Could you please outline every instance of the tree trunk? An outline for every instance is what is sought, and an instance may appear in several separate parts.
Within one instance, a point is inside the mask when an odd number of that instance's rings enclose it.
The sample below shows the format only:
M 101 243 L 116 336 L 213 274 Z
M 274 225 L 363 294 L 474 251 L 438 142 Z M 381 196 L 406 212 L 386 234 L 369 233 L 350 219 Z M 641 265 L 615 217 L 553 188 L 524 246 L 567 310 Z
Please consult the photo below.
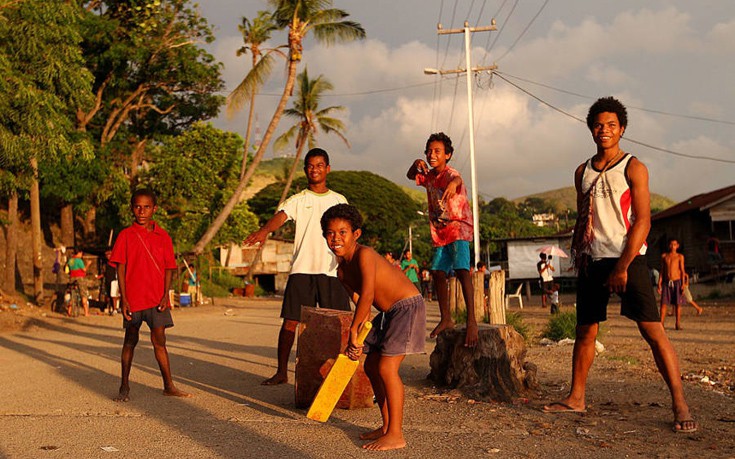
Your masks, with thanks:
M 18 216 L 18 196 L 17 192 L 13 191 L 8 200 L 8 224 L 5 231 L 6 247 L 5 265 L 3 282 L 6 293 L 13 295 L 16 293 L 15 283 L 17 252 L 17 238 Z
M 270 122 L 254 158 L 248 169 L 247 173 L 241 179 L 238 185 L 232 195 L 223 208 L 200 239 L 193 248 L 193 252 L 197 254 L 201 254 L 217 233 L 240 200 L 242 193 L 250 180 L 261 160 L 284 111 L 288 100 L 291 95 L 294 86 L 298 61 L 292 59 L 289 63 L 288 78 L 278 105 Z
M 304 145 L 306 141 L 306 133 L 302 130 L 299 135 L 297 152 L 293 163 L 286 183 L 278 204 L 279 205 L 285 201 L 291 186 L 301 155 L 303 151 Z
M 131 154 L 130 171 L 130 180 L 131 186 L 134 185 L 137 178 L 138 173 L 138 169 L 142 163 L 146 144 L 148 139 L 144 139 L 137 142 Z
M 240 179 L 241 179 L 245 176 L 247 169 L 247 158 L 249 150 L 251 129 L 254 115 L 254 107 L 256 91 L 253 89 L 251 96 L 249 111 L 245 135 L 245 141 L 244 146 L 243 157 L 241 166 Z
M 464 345 L 466 331 L 464 327 L 444 330 L 437 338 L 436 346 L 430 357 L 431 372 L 428 378 L 439 385 L 460 389 L 466 396 L 478 399 L 508 402 L 522 396 L 527 396 L 538 387 L 536 376 L 536 365 L 525 361 L 526 347 L 524 340 L 510 325 L 492 325 L 480 324 L 478 345 L 474 348 L 468 348 Z
M 32 247 L 33 269 L 33 279 L 34 287 L 33 294 L 36 305 L 42 305 L 43 297 L 43 263 L 41 250 L 43 238 L 41 227 L 40 206 L 40 192 L 38 178 L 38 160 L 34 157 L 30 160 L 32 172 L 32 178 L 30 190 L 31 224 Z
M 73 212 L 73 206 L 70 204 L 66 204 L 61 207 L 60 213 L 61 233 L 61 243 L 66 247 L 73 247 L 75 244 L 74 219 Z
M 84 240 L 88 243 L 96 241 L 96 207 L 92 207 L 85 213 L 84 224 Z

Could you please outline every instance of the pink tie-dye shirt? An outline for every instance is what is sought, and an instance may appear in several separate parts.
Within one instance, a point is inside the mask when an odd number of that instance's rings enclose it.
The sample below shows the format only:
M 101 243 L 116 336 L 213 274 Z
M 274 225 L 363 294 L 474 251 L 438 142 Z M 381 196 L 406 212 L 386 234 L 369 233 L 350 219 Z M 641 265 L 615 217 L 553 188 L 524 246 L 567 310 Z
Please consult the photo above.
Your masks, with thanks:
M 455 195 L 443 203 L 441 199 L 448 184 L 456 177 L 460 177 L 459 172 L 447 165 L 443 172 L 438 173 L 433 169 L 425 174 L 417 174 L 415 178 L 416 184 L 425 187 L 427 191 L 429 218 L 432 240 L 435 247 L 445 246 L 459 240 L 473 241 L 473 218 L 467 195 L 467 191 L 464 182 L 458 187 Z

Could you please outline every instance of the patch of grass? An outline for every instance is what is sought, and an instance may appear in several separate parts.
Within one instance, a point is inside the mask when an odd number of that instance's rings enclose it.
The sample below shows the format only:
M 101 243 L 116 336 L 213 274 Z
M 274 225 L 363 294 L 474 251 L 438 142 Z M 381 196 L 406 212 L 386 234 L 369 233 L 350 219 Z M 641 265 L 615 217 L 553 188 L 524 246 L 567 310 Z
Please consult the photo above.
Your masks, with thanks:
M 525 341 L 528 341 L 530 333 L 530 326 L 524 322 L 521 314 L 517 312 L 506 312 L 506 323 L 511 326 L 523 337 Z
M 561 340 L 565 338 L 574 339 L 576 335 L 576 312 L 561 312 L 550 317 L 541 337 L 557 341 Z
M 716 300 L 724 298 L 728 296 L 725 294 L 720 290 L 716 288 L 712 290 L 708 293 L 708 294 L 700 296 L 699 295 L 697 299 L 704 300 Z
M 641 363 L 640 362 L 637 358 L 629 356 L 611 356 L 609 355 L 605 357 L 609 360 L 615 361 L 619 361 L 625 363 L 629 365 L 638 365 Z
M 212 273 L 212 277 L 211 281 L 207 278 L 201 279 L 202 291 L 205 296 L 212 297 L 225 297 L 229 295 L 232 288 L 237 287 L 242 287 L 243 283 L 242 279 L 223 270 L 214 270 Z
M 466 324 L 467 322 L 467 312 L 466 310 L 458 311 L 456 310 L 452 312 L 452 319 L 454 320 L 455 324 Z

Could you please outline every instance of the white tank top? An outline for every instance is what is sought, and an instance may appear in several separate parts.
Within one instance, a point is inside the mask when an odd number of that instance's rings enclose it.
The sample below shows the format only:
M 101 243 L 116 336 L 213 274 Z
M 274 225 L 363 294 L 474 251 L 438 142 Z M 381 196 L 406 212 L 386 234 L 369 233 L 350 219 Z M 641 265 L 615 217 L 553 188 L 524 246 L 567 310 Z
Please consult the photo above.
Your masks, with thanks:
M 594 259 L 605 258 L 620 258 L 626 245 L 628 232 L 635 219 L 632 209 L 631 192 L 627 177 L 627 167 L 633 156 L 626 153 L 623 158 L 606 170 L 597 181 L 591 194 L 593 214 L 593 237 L 590 248 L 590 254 Z M 582 177 L 581 192 L 585 194 L 601 171 L 594 168 L 591 159 L 586 164 Z M 639 255 L 645 255 L 647 246 L 644 242 L 639 251 Z

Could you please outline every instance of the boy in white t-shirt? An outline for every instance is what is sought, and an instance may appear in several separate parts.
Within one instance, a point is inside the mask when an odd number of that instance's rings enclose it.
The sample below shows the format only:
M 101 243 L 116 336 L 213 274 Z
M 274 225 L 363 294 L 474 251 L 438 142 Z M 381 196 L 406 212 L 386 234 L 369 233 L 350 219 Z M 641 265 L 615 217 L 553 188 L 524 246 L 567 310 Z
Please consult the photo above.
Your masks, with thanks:
M 319 148 L 313 148 L 306 154 L 304 169 L 308 183 L 308 188 L 284 201 L 273 216 L 265 225 L 245 239 L 244 245 L 254 245 L 264 243 L 268 234 L 278 229 L 288 220 L 295 220 L 294 252 L 291 269 L 284 295 L 281 314 L 283 321 L 278 340 L 278 368 L 276 374 L 262 382 L 263 385 L 275 385 L 288 383 L 288 362 L 300 317 L 301 306 L 319 306 L 324 308 L 351 311 L 348 295 L 336 276 L 337 260 L 323 238 L 320 220 L 323 213 L 336 204 L 347 203 L 346 198 L 340 194 L 328 189 L 326 183 L 327 176 L 331 169 L 327 152 Z

